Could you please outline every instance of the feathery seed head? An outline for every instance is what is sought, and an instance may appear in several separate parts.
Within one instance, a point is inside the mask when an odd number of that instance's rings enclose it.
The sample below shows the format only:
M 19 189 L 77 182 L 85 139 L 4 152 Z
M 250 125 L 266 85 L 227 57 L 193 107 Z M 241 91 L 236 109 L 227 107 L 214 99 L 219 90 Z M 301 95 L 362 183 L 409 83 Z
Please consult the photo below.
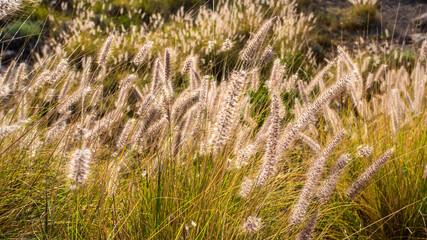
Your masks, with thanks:
M 298 74 L 293 74 L 288 80 L 286 87 L 286 91 L 291 91 L 293 88 L 294 90 L 295 84 L 298 80 Z
M 347 74 L 346 76 L 342 78 L 331 87 L 327 90 L 323 91 L 323 92 L 306 110 L 293 124 L 285 134 L 281 141 L 281 145 L 279 149 L 278 154 L 280 156 L 285 152 L 286 152 L 297 135 L 298 132 L 307 125 L 312 118 L 333 98 L 339 93 L 344 90 L 347 84 L 350 80 L 350 78 Z
M 236 169 L 240 169 L 242 167 L 247 165 L 248 164 L 248 160 L 254 152 L 256 147 L 255 145 L 251 144 L 245 148 L 239 151 L 237 154 L 236 160 L 234 162 L 234 166 Z
M 121 83 L 121 87 L 123 87 L 129 85 L 133 83 L 137 77 L 137 75 L 135 74 L 130 74 L 125 80 L 125 81 Z
M 334 149 L 338 144 L 343 137 L 346 131 L 342 131 L 337 134 L 331 142 L 326 146 L 322 152 L 314 161 L 312 165 L 309 169 L 307 175 L 307 179 L 305 184 L 301 192 L 297 202 L 293 210 L 289 221 L 291 225 L 295 225 L 301 223 L 305 216 L 307 212 L 311 199 L 321 177 L 323 173 L 326 161 Z
M 278 161 L 277 150 L 278 140 L 280 132 L 280 118 L 279 113 L 280 101 L 277 95 L 274 94 L 272 97 L 272 103 L 270 112 L 271 116 L 271 121 L 268 132 L 268 139 L 266 148 L 266 152 L 264 156 L 262 165 L 258 173 L 257 180 L 257 185 L 260 186 L 265 184 L 268 179 L 276 174 Z
M 247 42 L 243 50 L 242 50 L 240 54 L 240 58 L 244 61 L 248 62 L 252 61 L 259 48 L 262 44 L 265 38 L 270 30 L 273 26 L 277 18 L 278 17 L 274 17 L 273 19 L 267 20 L 254 36 Z
M 131 119 L 126 122 L 126 123 L 118 140 L 116 144 L 116 146 L 118 149 L 122 149 L 128 145 L 132 144 L 133 140 L 133 139 L 131 136 L 134 125 L 134 124 L 136 121 L 136 119 Z
M 0 19 L 1 19 L 19 9 L 23 1 L 24 0 L 1 0 L 0 3 Z
M 418 62 L 421 62 L 425 60 L 426 60 L 427 56 L 427 40 L 424 40 L 421 46 L 421 47 L 418 60 L 420 61 Z
M 259 231 L 262 225 L 261 224 L 261 218 L 253 217 L 255 216 L 249 216 L 243 225 L 243 229 L 245 233 L 249 234 L 253 234 Z
M 0 130 L 0 139 L 2 139 L 13 132 L 14 132 L 21 128 L 21 125 L 11 125 L 9 126 L 1 127 Z
M 271 46 L 269 44 L 265 49 L 262 55 L 261 56 L 260 61 L 260 65 L 264 65 L 268 63 L 271 59 L 273 55 L 273 51 Z
M 115 37 L 114 34 L 110 34 L 112 35 L 109 35 L 103 46 L 99 55 L 98 62 L 99 65 L 101 66 L 105 66 L 110 50 L 112 43 Z
M 284 68 L 280 63 L 280 59 L 276 59 L 274 62 L 270 77 L 266 84 L 267 87 L 271 93 L 279 94 L 282 92 L 278 92 L 281 90 L 277 87 L 280 86 L 280 85 L 285 72 Z
M 67 78 L 67 80 L 63 86 L 59 95 L 58 98 L 60 100 L 64 98 L 73 79 L 73 76 L 70 74 Z
M 298 133 L 298 137 L 310 147 L 313 152 L 319 152 L 321 151 L 321 147 L 320 146 L 315 140 L 308 136 L 300 132 Z
M 6 98 L 9 94 L 11 91 L 10 87 L 7 85 L 0 88 L 0 101 L 4 98 Z
M 210 51 L 214 50 L 216 44 L 216 40 L 212 40 L 208 42 L 208 47 L 207 49 L 210 53 Z
M 243 181 L 240 188 L 239 195 L 243 198 L 247 198 L 251 192 L 254 187 L 254 180 L 250 179 L 246 177 L 244 177 Z
M 339 157 L 339 158 L 335 164 L 331 172 L 320 189 L 318 190 L 317 195 L 317 200 L 318 198 L 321 203 L 326 203 L 329 199 L 339 179 L 342 175 L 345 172 L 341 170 L 348 164 L 348 163 L 350 159 L 350 155 L 348 154 L 344 154 Z
M 170 79 L 171 75 L 171 56 L 170 49 L 168 48 L 166 48 L 164 52 L 164 77 L 167 82 Z
M 88 174 L 91 161 L 91 151 L 88 149 L 77 149 L 73 154 L 70 163 L 70 172 L 69 177 L 73 182 L 72 188 L 76 188 L 76 185 L 81 185 L 85 183 Z
M 148 112 L 150 106 L 151 106 L 155 99 L 154 95 L 150 94 L 148 94 L 143 101 L 137 113 L 139 116 L 143 115 Z
M 73 104 L 77 103 L 80 99 L 81 98 L 86 96 L 90 91 L 90 87 L 85 87 L 87 88 L 81 88 L 76 92 L 66 99 L 65 99 L 55 107 L 57 108 L 59 113 L 64 114 L 69 111 L 69 109 Z
M 357 149 L 356 156 L 360 158 L 365 158 L 370 156 L 372 152 L 373 148 L 368 145 L 359 145 Z
M 227 51 L 231 49 L 232 47 L 232 43 L 230 39 L 228 38 L 223 42 L 222 49 L 220 50 L 225 51 Z
M 99 87 L 100 88 L 97 88 L 93 94 L 91 99 L 90 102 L 91 103 L 93 107 L 97 106 L 100 99 L 101 99 L 102 95 L 103 88 Z
M 190 57 L 187 57 L 184 63 L 183 69 L 182 70 L 182 74 L 187 74 L 191 71 L 190 70 L 195 63 L 195 60 L 193 56 L 188 56 Z
M 152 48 L 153 43 L 152 41 L 148 41 L 147 43 L 143 45 L 133 60 L 133 62 L 135 65 L 139 65 L 143 63 L 148 57 Z
M 343 129 L 335 135 L 333 140 L 326 146 L 322 153 L 323 157 L 324 155 L 326 159 L 327 158 L 331 155 L 333 151 L 338 145 L 342 140 L 343 138 L 346 134 L 346 130 Z
M 43 71 L 37 79 L 34 84 L 34 89 L 35 91 L 41 88 L 50 78 L 50 76 L 51 72 L 48 70 L 44 70 L 46 71 Z
M 370 166 L 361 174 L 359 178 L 354 181 L 347 191 L 347 197 L 350 198 L 354 198 L 354 197 L 370 180 L 386 162 L 391 156 L 394 150 L 394 148 L 392 148 L 388 150 L 383 154 Z
M 317 209 L 311 216 L 310 218 L 302 229 L 300 233 L 296 238 L 295 240 L 308 240 L 312 239 L 312 236 L 317 225 L 318 216 L 319 212 Z
M 82 87 L 87 87 L 88 84 L 90 79 L 88 78 L 91 76 L 89 76 L 91 69 L 92 59 L 93 58 L 89 56 L 89 57 L 84 59 L 83 62 L 83 66 L 84 68 L 82 74 L 81 81 L 80 83 Z
M 162 68 L 161 63 L 159 58 L 157 58 L 154 64 L 153 81 L 152 79 L 151 88 L 151 95 L 152 93 L 155 97 L 158 94 L 161 89 L 162 82 L 164 81 L 160 80 L 163 78 L 162 73 Z
M 307 94 L 305 85 L 303 81 L 302 80 L 298 80 L 300 81 L 297 81 L 298 90 L 299 90 L 301 98 L 302 98 L 304 105 L 308 104 L 309 102 L 309 100 Z
M 225 101 L 220 112 L 218 117 L 212 134 L 210 139 L 210 143 L 214 148 L 214 152 L 218 152 L 226 143 L 228 139 L 231 128 L 235 119 L 235 109 L 246 80 L 246 72 L 242 71 L 239 72 L 235 71 L 231 76 L 230 82 L 228 87 L 227 92 L 224 98 Z
M 315 87 L 316 85 L 320 85 L 319 82 L 323 81 L 322 79 L 330 69 L 336 62 L 335 60 L 333 61 L 329 61 L 327 65 L 311 80 L 306 89 L 307 94 L 311 93 Z
M 56 69 L 52 74 L 48 81 L 49 84 L 53 84 L 57 82 L 63 75 L 67 69 L 68 67 L 68 61 L 65 59 L 63 59 L 58 65 Z

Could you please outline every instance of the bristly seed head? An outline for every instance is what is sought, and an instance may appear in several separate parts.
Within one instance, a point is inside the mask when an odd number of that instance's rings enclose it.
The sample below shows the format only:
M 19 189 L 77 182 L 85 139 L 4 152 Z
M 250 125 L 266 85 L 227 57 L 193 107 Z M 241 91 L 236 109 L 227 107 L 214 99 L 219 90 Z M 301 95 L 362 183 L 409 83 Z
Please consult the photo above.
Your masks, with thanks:
M 373 148 L 368 145 L 360 145 L 359 147 L 358 145 L 356 156 L 360 158 L 365 158 L 370 156 L 372 152 Z
M 23 1 L 24 0 L 1 0 L 0 3 L 0 19 L 1 19 L 19 9 L 20 8 Z
M 243 229 L 245 233 L 249 234 L 253 234 L 259 231 L 262 226 L 261 222 L 261 218 L 258 218 L 253 216 L 249 216 L 243 225 Z
M 148 41 L 147 43 L 142 46 L 138 53 L 133 60 L 133 62 L 135 65 L 139 65 L 143 63 L 148 57 L 152 48 L 153 43 L 152 41 Z
M 354 197 L 370 180 L 378 171 L 386 162 L 391 156 L 394 150 L 394 148 L 392 148 L 388 150 L 382 155 L 370 166 L 361 174 L 359 178 L 354 181 L 347 191 L 347 197 L 350 198 L 354 198 Z
M 52 74 L 49 80 L 48 81 L 49 84 L 53 84 L 57 82 L 63 75 L 67 69 L 68 67 L 68 61 L 65 59 L 63 59 L 58 65 L 56 69 Z
M 194 61 L 195 61 L 194 57 L 192 56 L 188 56 L 190 57 L 187 57 L 184 63 L 183 69 L 182 70 L 182 74 L 184 74 L 184 75 L 189 73 L 190 71 L 190 70 L 195 63 Z
M 70 164 L 70 172 L 69 177 L 73 182 L 72 188 L 74 188 L 78 185 L 81 185 L 85 183 L 88 174 L 91 161 L 91 151 L 88 149 L 78 149 L 73 153 L 72 158 Z
M 266 21 L 262 27 L 259 30 L 253 37 L 253 38 L 249 40 L 240 54 L 240 58 L 244 61 L 248 62 L 252 61 L 259 48 L 262 44 L 265 38 L 270 30 L 273 26 L 277 18 L 277 16 Z
M 104 66 L 106 63 L 110 50 L 111 46 L 115 36 L 113 35 L 115 34 L 111 34 L 107 39 L 104 44 L 102 48 L 101 52 L 98 59 L 98 63 L 100 66 Z

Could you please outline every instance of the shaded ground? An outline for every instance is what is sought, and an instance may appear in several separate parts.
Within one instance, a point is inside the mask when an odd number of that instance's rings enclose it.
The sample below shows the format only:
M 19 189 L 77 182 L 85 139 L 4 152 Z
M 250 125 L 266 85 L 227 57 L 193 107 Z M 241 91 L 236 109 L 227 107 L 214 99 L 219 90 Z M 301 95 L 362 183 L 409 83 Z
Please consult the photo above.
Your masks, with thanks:
M 419 42 L 427 38 L 427 30 L 425 26 L 417 26 L 418 22 L 414 21 L 419 17 L 427 12 L 427 0 L 389 0 L 387 1 L 382 1 L 381 9 L 380 10 L 382 18 L 383 26 L 388 29 L 393 30 L 396 37 L 404 38 L 411 41 Z
M 308 13 L 313 11 L 317 19 L 315 30 L 317 35 L 313 48 L 319 54 L 327 57 L 337 45 L 346 45 L 349 47 L 359 47 L 361 38 L 366 44 L 371 41 L 380 42 L 387 40 L 388 44 L 392 44 L 406 48 L 411 46 L 420 44 L 423 40 L 427 39 L 427 0 L 378 0 L 375 19 L 365 19 L 366 23 L 358 27 L 356 23 L 361 20 L 353 15 L 353 5 L 347 0 L 298 0 L 300 10 Z M 416 19 L 423 15 L 422 24 L 420 24 L 420 19 Z M 358 41 L 358 44 L 353 44 Z

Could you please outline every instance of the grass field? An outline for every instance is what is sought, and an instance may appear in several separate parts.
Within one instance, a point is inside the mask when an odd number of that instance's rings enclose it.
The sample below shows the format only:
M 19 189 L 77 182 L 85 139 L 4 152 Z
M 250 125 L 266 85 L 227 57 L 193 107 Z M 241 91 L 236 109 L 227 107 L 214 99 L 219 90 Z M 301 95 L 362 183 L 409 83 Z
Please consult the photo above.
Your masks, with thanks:
M 9 239 L 427 239 L 427 101 L 426 95 L 427 69 L 427 41 L 404 49 L 396 47 L 372 49 L 372 45 L 368 47 L 331 46 L 333 58 L 323 60 L 311 43 L 320 40 L 316 16 L 297 10 L 302 1 L 246 0 L 190 1 L 73 1 L 43 2 L 7 0 L 0 3 L 1 38 L 0 117 L 0 238 Z M 367 17 L 377 14 L 378 2 L 354 3 L 352 7 L 369 13 Z M 356 24 L 370 24 L 359 19 Z

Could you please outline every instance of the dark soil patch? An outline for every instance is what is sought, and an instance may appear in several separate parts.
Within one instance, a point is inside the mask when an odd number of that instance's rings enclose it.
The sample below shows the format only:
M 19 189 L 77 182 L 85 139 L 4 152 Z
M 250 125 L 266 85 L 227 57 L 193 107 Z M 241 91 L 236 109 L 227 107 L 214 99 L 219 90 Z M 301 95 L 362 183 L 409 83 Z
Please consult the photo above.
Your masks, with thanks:
M 319 58 L 335 56 L 334 50 L 337 45 L 345 45 L 349 47 L 360 47 L 362 38 L 364 43 L 368 43 L 372 41 L 383 42 L 386 40 L 391 44 L 405 48 L 420 44 L 425 39 L 427 39 L 427 32 L 426 27 L 417 26 L 419 22 L 413 20 L 427 12 L 427 0 L 378 0 L 377 6 L 370 9 L 376 11 L 374 19 L 368 19 L 373 15 L 354 14 L 355 7 L 347 0 L 299 0 L 299 10 L 308 13 L 313 12 L 317 19 L 315 30 L 315 39 L 311 43 L 313 51 L 319 54 Z M 361 15 L 367 19 L 357 19 Z M 364 25 L 359 26 L 361 20 Z M 353 43 L 358 42 L 358 44 Z

